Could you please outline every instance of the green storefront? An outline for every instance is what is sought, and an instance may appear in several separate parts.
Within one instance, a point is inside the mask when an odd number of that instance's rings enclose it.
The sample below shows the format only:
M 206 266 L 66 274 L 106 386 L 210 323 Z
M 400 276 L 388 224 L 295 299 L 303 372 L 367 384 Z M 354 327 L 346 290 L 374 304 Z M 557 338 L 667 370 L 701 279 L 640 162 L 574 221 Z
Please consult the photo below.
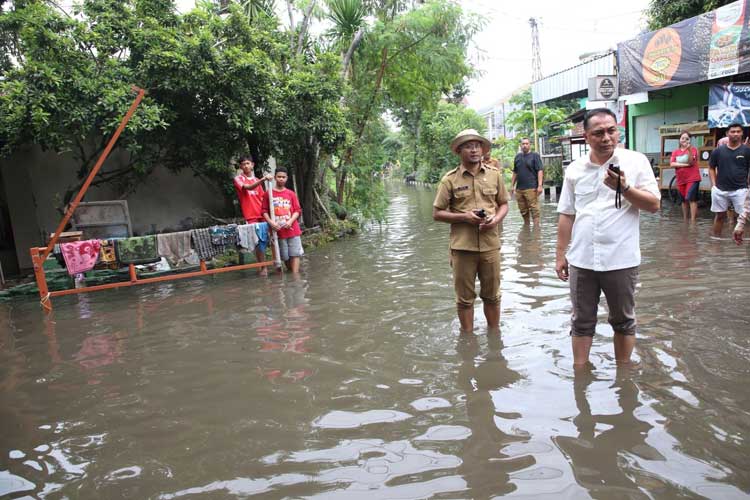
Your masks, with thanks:
M 708 102 L 708 94 L 710 83 L 704 82 L 648 92 L 648 102 L 628 105 L 628 144 L 630 148 L 641 152 L 654 159 L 655 165 L 661 150 L 661 139 L 658 130 L 660 126 L 703 121 L 707 120 Z M 694 142 L 695 147 L 701 147 L 702 144 Z M 702 137 L 696 137 L 697 142 L 701 142 Z M 668 152 L 674 148 L 667 148 Z

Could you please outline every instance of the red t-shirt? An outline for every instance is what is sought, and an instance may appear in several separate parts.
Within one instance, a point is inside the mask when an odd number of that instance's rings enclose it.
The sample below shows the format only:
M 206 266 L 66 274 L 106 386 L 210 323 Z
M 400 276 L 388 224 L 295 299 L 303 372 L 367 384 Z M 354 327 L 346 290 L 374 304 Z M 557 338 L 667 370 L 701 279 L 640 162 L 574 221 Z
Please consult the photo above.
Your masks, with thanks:
M 273 201 L 275 220 L 279 223 L 289 220 L 294 213 L 301 214 L 301 209 L 296 194 L 289 189 L 285 188 L 281 191 L 273 188 Z M 290 238 L 301 235 L 301 230 L 296 219 L 291 227 L 282 229 L 278 233 L 278 237 L 282 239 Z M 263 213 L 270 213 L 269 206 L 269 196 L 267 192 L 264 197 L 263 208 Z
M 243 216 L 248 223 L 255 223 L 264 221 L 262 214 L 263 212 L 262 207 L 264 196 L 264 191 L 261 184 L 251 190 L 243 188 L 258 181 L 256 177 L 248 177 L 243 174 L 239 174 L 234 179 L 234 185 L 239 201 Z
M 675 168 L 677 181 L 678 186 L 694 182 L 699 182 L 702 180 L 698 164 L 698 152 L 696 148 L 692 146 L 689 149 L 684 151 L 679 148 L 675 149 L 671 155 L 670 163 L 674 162 L 687 164 L 691 165 L 688 167 Z

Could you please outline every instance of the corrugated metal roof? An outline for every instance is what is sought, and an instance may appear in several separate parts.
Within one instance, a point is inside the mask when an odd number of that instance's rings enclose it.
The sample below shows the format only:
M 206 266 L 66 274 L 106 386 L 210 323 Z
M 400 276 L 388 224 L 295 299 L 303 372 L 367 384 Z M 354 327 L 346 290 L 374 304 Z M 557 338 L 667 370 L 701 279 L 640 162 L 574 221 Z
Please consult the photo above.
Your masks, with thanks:
M 614 51 L 602 56 L 551 75 L 532 83 L 532 96 L 534 103 L 540 103 L 588 89 L 588 79 L 600 75 L 615 75 L 615 62 Z

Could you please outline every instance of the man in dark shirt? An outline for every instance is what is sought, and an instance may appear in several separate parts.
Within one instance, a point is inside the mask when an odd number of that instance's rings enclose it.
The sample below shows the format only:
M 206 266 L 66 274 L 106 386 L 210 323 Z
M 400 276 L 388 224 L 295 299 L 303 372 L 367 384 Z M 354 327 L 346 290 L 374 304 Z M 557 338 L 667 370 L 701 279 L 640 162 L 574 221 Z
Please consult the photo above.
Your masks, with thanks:
M 540 210 L 539 212 L 538 196 L 543 190 L 543 167 L 541 159 L 538 153 L 530 151 L 530 142 L 528 138 L 523 138 L 521 142 L 521 151 L 515 157 L 512 177 L 511 182 L 511 197 L 515 194 L 518 205 L 525 224 L 529 224 L 529 213 L 533 218 L 535 225 L 539 223 Z
M 709 160 L 709 175 L 712 187 L 711 192 L 712 203 L 711 210 L 715 215 L 712 232 L 714 236 L 719 237 L 726 219 L 726 213 L 730 204 L 734 207 L 735 212 L 741 212 L 748 189 L 748 176 L 750 172 L 750 147 L 742 143 L 743 129 L 740 124 L 733 124 L 728 127 L 727 136 L 729 140 L 728 144 L 720 146 L 711 153 Z

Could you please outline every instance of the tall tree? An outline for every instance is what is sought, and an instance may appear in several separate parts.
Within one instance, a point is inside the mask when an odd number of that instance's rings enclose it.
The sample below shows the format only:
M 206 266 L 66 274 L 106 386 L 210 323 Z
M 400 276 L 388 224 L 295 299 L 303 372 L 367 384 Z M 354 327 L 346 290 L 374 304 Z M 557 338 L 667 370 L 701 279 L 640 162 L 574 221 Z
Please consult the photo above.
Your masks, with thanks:
M 506 125 L 515 135 L 513 139 L 507 139 L 503 138 L 496 141 L 497 150 L 503 162 L 507 164 L 511 161 L 519 149 L 521 137 L 534 138 L 534 119 L 531 98 L 531 89 L 527 89 L 514 95 L 510 100 L 511 105 L 515 105 L 517 109 L 507 114 Z M 563 123 L 568 116 L 580 108 L 578 100 L 563 100 L 537 105 L 536 112 L 537 133 L 540 138 L 553 137 L 567 128 Z
M 229 200 L 232 195 L 229 180 L 232 159 L 248 149 L 262 161 L 281 150 L 294 150 L 283 143 L 290 138 L 283 132 L 295 129 L 318 135 L 312 138 L 329 149 L 338 136 L 330 129 L 344 129 L 338 104 L 341 94 L 337 62 L 323 55 L 314 60 L 296 59 L 296 47 L 272 16 L 260 15 L 250 19 L 238 3 L 230 4 L 226 15 L 219 15 L 212 4 L 206 2 L 183 17 L 175 13 L 171 0 L 85 0 L 74 16 L 67 16 L 42 1 L 16 0 L 12 9 L 2 14 L 0 25 L 14 34 L 15 64 L 0 83 L 0 142 L 6 155 L 22 144 L 37 144 L 46 149 L 71 152 L 79 164 L 78 179 L 85 176 L 131 101 L 130 84 L 137 84 L 150 92 L 117 144 L 129 159 L 121 169 L 105 171 L 95 183 L 117 183 L 124 194 L 146 179 L 158 164 L 176 171 L 185 169 L 223 188 Z M 302 202 L 312 206 L 312 196 Z M 71 185 L 68 196 L 77 190 Z
M 678 22 L 710 11 L 727 4 L 734 2 L 736 0 L 652 0 L 645 12 L 649 30 L 656 30 Z
M 420 127 L 421 132 L 417 140 L 421 154 L 419 158 L 419 178 L 427 182 L 436 182 L 449 170 L 456 167 L 459 163 L 458 158 L 450 149 L 450 142 L 457 133 L 465 129 L 470 128 L 481 130 L 486 124 L 483 118 L 475 111 L 460 104 L 456 104 L 448 102 L 440 102 L 435 110 L 422 116 Z
M 337 173 L 337 198 L 340 203 L 344 201 L 354 150 L 362 140 L 369 124 L 387 110 L 406 116 L 410 110 L 430 109 L 467 76 L 472 74 L 472 69 L 466 61 L 466 52 L 469 41 L 478 28 L 477 19 L 465 16 L 458 5 L 445 0 L 435 0 L 422 4 L 385 0 L 368 3 L 372 14 L 377 18 L 353 57 L 354 70 L 349 72 L 346 98 L 349 120 L 352 130 L 347 147 L 340 153 Z

